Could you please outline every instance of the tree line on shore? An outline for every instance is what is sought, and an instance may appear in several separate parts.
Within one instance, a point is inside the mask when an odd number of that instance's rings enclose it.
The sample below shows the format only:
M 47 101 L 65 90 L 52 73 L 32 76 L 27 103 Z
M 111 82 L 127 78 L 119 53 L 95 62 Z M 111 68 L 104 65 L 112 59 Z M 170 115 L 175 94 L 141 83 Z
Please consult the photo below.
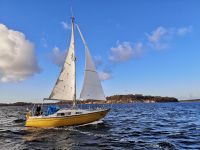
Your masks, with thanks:
M 141 94 L 130 94 L 126 95 L 115 95 L 106 97 L 106 101 L 98 100 L 92 100 L 78 101 L 78 103 L 83 104 L 104 104 L 109 103 L 107 104 L 114 103 L 132 103 L 136 102 L 147 103 L 153 103 L 170 102 L 178 102 L 178 99 L 177 99 L 173 97 L 169 97 L 153 96 L 144 96 Z M 0 103 L 0 106 L 20 106 L 31 105 L 34 103 L 20 102 L 15 102 L 17 103 L 12 103 L 8 104 L 4 103 Z M 66 102 L 60 101 L 62 102 L 57 102 L 57 104 L 69 104 L 72 102 Z M 39 102 L 38 104 L 40 104 Z

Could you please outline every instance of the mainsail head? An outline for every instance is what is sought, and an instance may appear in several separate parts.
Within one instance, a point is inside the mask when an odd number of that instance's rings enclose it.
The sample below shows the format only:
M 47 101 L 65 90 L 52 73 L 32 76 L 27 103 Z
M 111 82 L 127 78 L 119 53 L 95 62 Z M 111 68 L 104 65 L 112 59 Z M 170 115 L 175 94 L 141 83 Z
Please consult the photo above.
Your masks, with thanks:
M 85 58 L 86 56 L 85 70 L 84 81 L 80 96 L 80 99 L 87 100 L 87 99 L 100 100 L 106 100 L 101 84 L 100 80 L 99 79 L 98 73 L 96 71 L 95 66 L 93 62 L 90 54 L 89 49 L 83 36 L 78 25 L 76 25 L 79 32 L 82 40 L 84 44 L 85 48 Z
M 55 85 L 49 97 L 49 99 L 62 100 L 75 100 L 76 98 L 76 78 L 75 80 L 76 75 L 75 64 L 76 66 L 75 60 L 76 62 L 75 53 L 74 35 L 74 19 L 72 16 L 72 28 L 70 45 L 68 50 L 65 62 L 59 76 Z

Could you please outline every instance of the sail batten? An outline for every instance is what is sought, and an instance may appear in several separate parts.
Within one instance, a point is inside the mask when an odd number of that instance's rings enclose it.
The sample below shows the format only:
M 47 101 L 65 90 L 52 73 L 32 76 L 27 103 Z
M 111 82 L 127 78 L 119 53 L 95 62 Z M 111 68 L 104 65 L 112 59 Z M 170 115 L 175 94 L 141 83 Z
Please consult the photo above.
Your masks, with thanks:
M 82 40 L 85 47 L 85 59 L 86 57 L 85 64 L 84 81 L 80 96 L 80 99 L 85 100 L 89 99 L 98 100 L 106 100 L 101 84 L 100 80 L 99 79 L 98 73 L 96 71 L 95 66 L 92 60 L 91 53 L 90 55 L 89 49 L 80 29 L 77 24 L 76 26 L 78 30 Z

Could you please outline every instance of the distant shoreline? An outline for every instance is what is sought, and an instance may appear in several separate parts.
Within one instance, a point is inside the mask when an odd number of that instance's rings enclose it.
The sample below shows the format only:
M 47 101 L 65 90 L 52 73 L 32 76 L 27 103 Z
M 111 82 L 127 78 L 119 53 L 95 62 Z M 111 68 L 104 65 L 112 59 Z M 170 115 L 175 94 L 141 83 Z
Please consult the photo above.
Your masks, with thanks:
M 117 104 L 134 103 L 154 103 L 171 102 L 192 102 L 188 100 L 183 101 L 179 101 L 179 100 L 173 97 L 169 97 L 153 96 L 144 96 L 141 94 L 134 94 L 136 95 L 130 94 L 126 94 L 128 95 L 115 95 L 106 97 L 107 100 L 106 101 L 100 100 L 92 100 L 78 101 L 78 103 L 83 104 Z M 0 103 L 0 106 L 28 106 L 36 104 L 43 104 L 41 103 L 23 102 L 18 102 L 14 103 Z M 50 104 L 56 104 L 60 105 L 65 104 L 71 104 L 71 102 L 66 102 L 60 101 L 62 102 L 52 103 L 47 103 Z M 194 101 L 196 101 L 195 99 Z
M 179 100 L 179 102 L 200 102 L 200 99 L 193 99 L 191 100 Z

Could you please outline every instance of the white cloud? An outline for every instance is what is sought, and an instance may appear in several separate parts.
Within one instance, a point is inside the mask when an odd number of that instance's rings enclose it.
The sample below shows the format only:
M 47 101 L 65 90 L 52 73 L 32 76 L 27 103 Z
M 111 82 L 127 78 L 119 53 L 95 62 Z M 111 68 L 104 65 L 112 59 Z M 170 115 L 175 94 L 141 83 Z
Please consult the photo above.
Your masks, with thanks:
M 25 35 L 21 32 L 12 30 L 13 29 L 8 29 L 4 24 L 0 24 L 0 81 L 3 82 L 20 81 L 24 80 L 28 77 L 40 72 L 40 68 L 39 67 L 36 59 L 34 47 L 32 43 L 26 39 Z
M 157 28 L 157 29 L 153 31 L 151 35 L 148 35 L 149 41 L 155 43 L 161 40 L 164 36 L 168 34 L 168 32 L 166 28 L 160 26 L 160 27 Z
M 133 47 L 130 42 L 121 42 L 123 43 L 118 43 L 116 47 L 112 47 L 111 50 L 109 58 L 110 61 L 116 63 L 123 62 L 128 60 L 132 58 L 132 57 L 136 57 L 139 56 L 142 51 L 142 48 L 143 46 L 141 42 L 138 43 Z
M 157 49 L 158 50 L 164 49 L 168 47 L 169 43 L 170 40 L 177 36 L 183 36 L 191 32 L 192 28 L 191 26 L 187 27 L 177 28 L 167 28 L 160 26 L 155 29 L 155 30 L 150 33 L 152 34 L 146 34 L 147 37 L 149 41 L 153 48 Z
M 52 51 L 51 55 L 50 56 L 53 63 L 60 67 L 63 66 L 65 60 L 66 54 L 66 52 L 65 51 L 61 51 L 58 47 L 55 46 Z
M 123 42 L 121 43 L 117 42 L 117 46 L 111 48 L 109 57 L 109 61 L 104 67 L 103 71 L 101 71 L 99 72 L 99 76 L 101 80 L 107 80 L 112 78 L 112 71 L 117 64 L 124 62 L 133 58 L 136 57 L 140 56 L 143 50 L 143 44 L 140 42 L 136 43 L 133 47 L 130 42 Z
M 94 56 L 94 61 L 96 68 L 97 68 L 103 64 L 103 62 L 101 56 Z
M 135 55 L 136 56 L 140 54 L 141 54 L 141 53 L 143 49 L 143 44 L 141 42 L 137 42 L 139 43 L 136 43 L 134 47 Z
M 47 48 L 48 47 L 47 40 L 45 38 L 41 38 L 41 43 L 44 48 Z
M 154 48 L 158 50 L 164 49 L 169 45 L 163 41 L 167 40 L 165 39 L 170 39 L 166 37 L 170 37 L 170 33 L 172 33 L 167 29 L 161 26 L 159 27 L 153 31 L 152 32 L 149 36 L 149 34 L 146 34 L 148 38 L 149 41 L 153 47 Z
M 66 22 L 62 21 L 61 23 L 64 29 L 67 30 L 71 29 L 71 25 Z
M 177 34 L 181 36 L 187 35 L 186 34 L 191 32 L 192 30 L 192 26 L 188 26 L 190 27 L 184 27 L 177 29 Z
M 100 80 L 102 80 L 102 81 L 110 79 L 112 76 L 110 72 L 102 71 L 98 73 L 99 75 Z

